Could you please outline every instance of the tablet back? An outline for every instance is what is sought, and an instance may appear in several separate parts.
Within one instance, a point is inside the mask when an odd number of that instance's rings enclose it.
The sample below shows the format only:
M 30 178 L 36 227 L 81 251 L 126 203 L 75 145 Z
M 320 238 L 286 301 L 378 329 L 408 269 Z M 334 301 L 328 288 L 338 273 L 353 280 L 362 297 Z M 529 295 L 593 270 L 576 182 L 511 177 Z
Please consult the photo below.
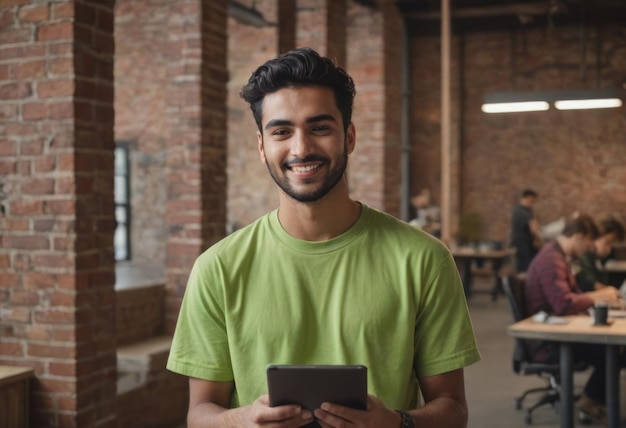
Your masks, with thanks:
M 365 410 L 367 406 L 367 367 L 360 365 L 269 365 L 267 369 L 268 388 L 271 407 L 287 404 L 299 404 L 312 412 L 320 407 L 323 402 L 330 402 L 354 408 Z

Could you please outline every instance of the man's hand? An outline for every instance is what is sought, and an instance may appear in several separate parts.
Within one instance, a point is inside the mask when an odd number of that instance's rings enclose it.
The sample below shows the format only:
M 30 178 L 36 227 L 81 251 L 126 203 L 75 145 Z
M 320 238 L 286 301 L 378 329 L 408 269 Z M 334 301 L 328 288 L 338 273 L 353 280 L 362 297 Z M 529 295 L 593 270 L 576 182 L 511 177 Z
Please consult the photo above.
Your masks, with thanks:
M 294 428 L 299 427 L 309 424 L 313 421 L 313 416 L 310 411 L 302 409 L 299 405 L 289 405 L 270 407 L 269 401 L 269 397 L 267 394 L 260 397 L 251 405 L 244 408 L 245 416 L 241 422 L 246 427 Z
M 367 410 L 359 410 L 331 403 L 323 403 L 320 409 L 315 410 L 315 415 L 320 425 L 325 428 L 364 427 L 378 427 L 393 428 L 400 427 L 402 420 L 400 415 L 394 411 L 385 407 L 381 400 L 369 394 Z

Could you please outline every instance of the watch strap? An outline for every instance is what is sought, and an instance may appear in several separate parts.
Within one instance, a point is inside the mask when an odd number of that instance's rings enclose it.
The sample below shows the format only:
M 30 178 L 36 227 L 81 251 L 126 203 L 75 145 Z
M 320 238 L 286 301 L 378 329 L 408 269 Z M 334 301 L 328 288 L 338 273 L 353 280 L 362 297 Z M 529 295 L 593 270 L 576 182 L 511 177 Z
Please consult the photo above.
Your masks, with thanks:
M 415 428 L 414 420 L 412 418 L 408 413 L 402 410 L 396 410 L 396 412 L 400 414 L 402 418 L 402 421 L 401 428 Z

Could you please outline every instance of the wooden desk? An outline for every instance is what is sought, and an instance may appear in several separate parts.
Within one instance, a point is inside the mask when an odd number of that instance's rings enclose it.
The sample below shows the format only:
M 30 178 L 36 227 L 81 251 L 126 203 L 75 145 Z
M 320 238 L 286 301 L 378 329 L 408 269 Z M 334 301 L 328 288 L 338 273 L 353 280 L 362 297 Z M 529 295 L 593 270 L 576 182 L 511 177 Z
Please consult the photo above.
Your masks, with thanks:
M 450 251 L 457 263 L 462 280 L 465 293 L 467 298 L 471 297 L 472 291 L 472 274 L 471 270 L 472 262 L 477 259 L 490 259 L 492 266 L 492 270 L 494 278 L 494 285 L 491 291 L 493 301 L 497 299 L 497 295 L 501 287 L 498 273 L 505 260 L 515 254 L 515 248 L 509 248 L 498 250 L 480 250 L 469 247 L 460 247 Z
M 29 412 L 29 391 L 28 384 L 29 380 L 33 375 L 33 370 L 25 367 L 6 366 L 0 365 L 0 427 L 6 427 L 25 428 L 29 426 L 28 418 Z
M 610 326 L 591 326 L 591 318 L 587 316 L 567 316 L 568 324 L 553 324 L 537 323 L 529 318 L 511 325 L 507 330 L 509 334 L 515 337 L 527 339 L 535 339 L 558 342 L 559 346 L 561 379 L 561 428 L 570 428 L 574 426 L 573 398 L 573 366 L 572 343 L 593 343 L 606 345 L 606 391 L 608 420 L 610 428 L 618 428 L 620 423 L 619 416 L 619 379 L 618 354 L 620 345 L 626 345 L 626 319 L 620 318 L 614 318 Z

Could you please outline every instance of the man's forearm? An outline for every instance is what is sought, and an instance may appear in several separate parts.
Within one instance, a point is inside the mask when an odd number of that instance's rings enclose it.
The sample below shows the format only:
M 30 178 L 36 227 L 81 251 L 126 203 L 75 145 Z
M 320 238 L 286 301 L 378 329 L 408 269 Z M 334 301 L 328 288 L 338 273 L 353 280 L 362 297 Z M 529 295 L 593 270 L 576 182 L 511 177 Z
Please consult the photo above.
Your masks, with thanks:
M 421 407 L 407 412 L 413 419 L 415 423 L 415 427 L 444 428 L 465 428 L 467 425 L 468 415 L 467 406 L 451 398 L 441 397 L 433 400 Z
M 237 422 L 242 420 L 238 415 L 246 409 L 244 408 L 227 409 L 216 404 L 208 402 L 196 405 L 195 407 L 189 410 L 187 418 L 187 428 L 235 428 L 243 426 L 242 424 Z

